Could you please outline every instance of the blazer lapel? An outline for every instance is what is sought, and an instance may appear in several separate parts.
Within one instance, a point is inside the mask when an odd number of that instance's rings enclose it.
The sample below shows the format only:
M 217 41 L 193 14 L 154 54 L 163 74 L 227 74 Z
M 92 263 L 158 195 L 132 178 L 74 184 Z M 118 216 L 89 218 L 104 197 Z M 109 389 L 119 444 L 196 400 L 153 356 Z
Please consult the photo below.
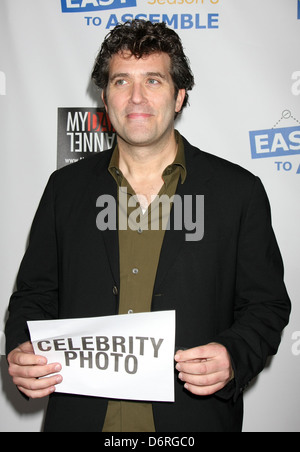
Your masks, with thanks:
M 101 195 L 108 195 L 111 197 L 111 201 L 117 210 L 117 185 L 110 173 L 109 173 L 108 168 L 112 153 L 112 151 L 106 151 L 100 154 L 100 159 L 94 170 L 88 190 L 89 190 L 89 197 L 95 212 L 95 228 L 96 226 L 96 220 L 97 216 L 101 210 L 101 208 L 96 206 L 97 200 Z M 99 239 L 104 241 L 106 250 L 107 257 L 112 273 L 116 286 L 120 287 L 119 262 L 119 251 L 118 234 L 117 223 L 115 229 L 107 229 L 103 231 L 97 230 Z
M 206 159 L 205 153 L 192 146 L 183 138 L 184 142 L 187 176 L 183 185 L 179 180 L 176 194 L 181 196 L 182 202 L 182 207 L 184 204 L 184 196 L 191 195 L 204 195 L 207 191 L 207 184 L 213 176 L 213 169 Z M 170 215 L 170 229 L 166 230 L 161 252 L 153 293 L 155 294 L 160 291 L 160 287 L 169 269 L 177 258 L 180 251 L 186 240 L 186 235 L 190 232 L 185 227 L 183 218 L 182 224 L 183 226 L 181 230 L 174 230 L 174 205 Z

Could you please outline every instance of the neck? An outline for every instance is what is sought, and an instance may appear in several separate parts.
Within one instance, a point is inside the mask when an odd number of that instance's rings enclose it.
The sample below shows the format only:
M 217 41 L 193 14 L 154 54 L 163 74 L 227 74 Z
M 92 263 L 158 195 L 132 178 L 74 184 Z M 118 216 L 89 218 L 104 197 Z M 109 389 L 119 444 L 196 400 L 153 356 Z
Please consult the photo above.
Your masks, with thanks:
M 141 181 L 145 180 L 146 181 L 153 178 L 161 177 L 163 170 L 174 161 L 177 151 L 177 146 L 174 129 L 168 138 L 168 139 L 161 143 L 150 146 L 135 146 L 129 145 L 121 139 L 118 139 L 119 155 L 119 166 L 121 171 L 128 180 Z

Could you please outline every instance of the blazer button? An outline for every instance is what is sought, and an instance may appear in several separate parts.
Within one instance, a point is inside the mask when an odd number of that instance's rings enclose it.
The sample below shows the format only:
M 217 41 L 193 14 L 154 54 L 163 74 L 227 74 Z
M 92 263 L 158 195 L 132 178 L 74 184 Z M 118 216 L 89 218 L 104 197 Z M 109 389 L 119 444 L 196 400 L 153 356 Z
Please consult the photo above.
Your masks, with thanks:
M 117 286 L 114 286 L 113 289 L 113 293 L 114 295 L 118 295 L 118 290 Z

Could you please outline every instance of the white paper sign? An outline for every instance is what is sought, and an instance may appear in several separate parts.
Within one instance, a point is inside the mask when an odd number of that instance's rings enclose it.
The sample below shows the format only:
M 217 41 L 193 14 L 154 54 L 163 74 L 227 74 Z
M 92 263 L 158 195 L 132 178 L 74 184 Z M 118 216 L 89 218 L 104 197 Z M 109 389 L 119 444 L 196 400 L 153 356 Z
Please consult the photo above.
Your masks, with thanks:
M 47 357 L 48 363 L 59 362 L 62 366 L 62 372 L 63 382 L 56 386 L 56 391 L 60 392 L 117 399 L 149 401 L 159 401 L 174 402 L 174 360 L 175 338 L 175 311 L 162 311 L 158 312 L 133 314 L 92 318 L 42 321 L 30 321 L 28 324 L 35 353 Z

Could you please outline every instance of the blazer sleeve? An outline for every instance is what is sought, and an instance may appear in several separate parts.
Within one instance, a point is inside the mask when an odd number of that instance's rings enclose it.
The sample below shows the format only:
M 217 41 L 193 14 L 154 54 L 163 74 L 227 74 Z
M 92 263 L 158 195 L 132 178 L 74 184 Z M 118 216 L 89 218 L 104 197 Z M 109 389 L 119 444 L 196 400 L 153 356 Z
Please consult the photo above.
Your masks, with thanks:
M 29 332 L 27 326 L 27 320 L 43 320 L 57 318 L 58 306 L 58 276 L 57 251 L 53 194 L 53 174 L 49 180 L 42 197 L 31 227 L 28 247 L 21 263 L 17 278 L 17 285 L 16 290 L 11 297 L 8 310 L 9 314 L 5 329 L 6 339 L 6 353 L 8 353 L 22 343 L 30 340 Z
M 231 385 L 235 399 L 247 387 L 249 383 L 265 366 L 268 356 L 276 354 L 281 340 L 281 333 L 288 322 L 291 309 L 290 301 L 283 280 L 284 273 L 282 260 L 272 227 L 269 202 L 262 183 L 256 177 L 250 200 L 242 217 L 238 245 L 236 283 L 235 318 L 232 327 L 219 335 L 214 341 L 224 344 L 231 356 L 235 374 L 235 388 Z

